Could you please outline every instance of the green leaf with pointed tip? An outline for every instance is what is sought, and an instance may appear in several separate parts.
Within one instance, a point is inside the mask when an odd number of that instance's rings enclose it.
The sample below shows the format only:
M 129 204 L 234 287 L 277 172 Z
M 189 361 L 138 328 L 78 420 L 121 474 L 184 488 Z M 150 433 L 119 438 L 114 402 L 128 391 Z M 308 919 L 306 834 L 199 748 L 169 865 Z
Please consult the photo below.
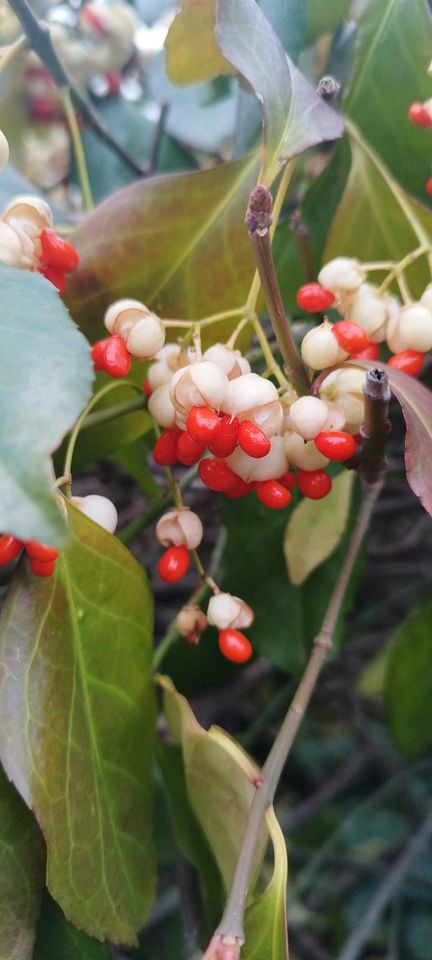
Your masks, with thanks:
M 218 76 L 232 73 L 233 69 L 230 63 L 221 55 L 215 35 L 216 0 L 183 0 L 181 9 L 172 22 L 165 44 L 167 54 L 166 67 L 169 78 L 175 84 L 184 85 L 212 79 Z
M 257 178 L 259 160 L 257 152 L 238 162 L 225 164 L 210 170 L 143 180 L 123 189 L 97 208 L 73 234 L 72 239 L 80 254 L 80 267 L 72 277 L 68 289 L 68 301 L 74 316 L 93 341 L 103 334 L 103 312 L 114 299 L 126 296 L 142 300 L 163 317 L 198 318 L 238 306 L 245 302 L 254 271 L 254 260 L 244 221 L 249 193 Z M 235 321 L 215 326 L 217 339 L 233 327 Z
M 422 240 L 429 238 L 432 227 L 432 213 L 410 198 L 395 180 L 378 155 L 355 128 L 348 128 L 351 135 L 351 166 L 348 178 L 328 236 L 323 258 L 325 262 L 339 255 L 353 256 L 363 261 L 401 260 L 404 255 L 418 247 Z M 408 268 L 407 275 L 414 296 L 420 296 L 429 279 L 426 260 L 423 256 Z M 372 278 L 375 283 L 380 274 L 375 273 Z
M 238 857 L 247 817 L 255 790 L 254 783 L 259 775 L 259 769 L 237 743 L 217 726 L 205 731 L 197 721 L 186 699 L 178 693 L 169 678 L 158 676 L 158 680 L 163 690 L 164 708 L 170 730 L 182 747 L 184 760 L 186 784 L 191 804 L 211 847 L 228 889 L 230 885 Z M 263 893 L 250 903 L 246 912 L 246 944 L 244 950 L 245 960 L 288 960 L 286 925 L 287 853 L 282 833 L 272 807 L 268 811 L 255 858 L 255 875 L 258 875 L 269 835 L 273 845 L 274 859 L 273 876 Z
M 31 960 L 38 916 L 44 881 L 44 858 L 43 845 L 34 819 L 0 768 L 0 960 Z
M 145 572 L 119 541 L 70 506 L 68 512 L 72 536 L 56 563 L 56 574 L 48 579 L 34 578 L 23 561 L 9 592 L 0 622 L 0 652 L 3 669 L 0 706 L 0 755 L 7 773 L 38 819 L 47 843 L 47 885 L 68 918 L 94 937 L 132 944 L 151 904 L 155 887 L 151 830 L 152 784 L 150 768 L 155 726 L 154 700 L 151 682 L 151 635 L 152 603 Z
M 37 936 L 33 960 L 113 960 L 113 952 L 110 946 L 92 938 L 69 922 L 57 904 L 46 892 L 37 929 Z
M 351 495 L 354 478 L 353 471 L 343 470 L 333 481 L 332 489 L 324 501 L 316 501 L 305 498 L 299 502 L 290 515 L 284 538 L 284 551 L 291 582 L 295 585 L 301 585 L 314 569 L 321 565 L 333 552 L 343 536 L 349 519 Z
M 431 84 L 426 72 L 431 56 L 432 19 L 426 0 L 369 0 L 362 13 L 358 27 L 355 70 L 343 104 L 346 113 L 358 126 L 392 172 L 406 189 L 425 198 L 425 184 L 430 172 L 430 138 L 423 129 L 417 128 L 408 120 L 407 112 L 411 102 L 427 100 L 431 95 Z
M 57 545 L 65 539 L 67 531 L 52 490 L 53 485 L 50 456 L 77 418 L 90 396 L 93 375 L 89 346 L 76 328 L 53 285 L 39 275 L 0 264 L 0 286 L 1 296 L 0 337 L 2 357 L 2 373 L 0 384 L 0 529 L 24 540 L 34 539 Z
M 343 134 L 343 119 L 326 104 L 287 56 L 270 24 L 254 0 L 219 0 L 217 7 L 216 33 L 221 51 L 256 94 L 262 114 L 264 134 L 263 182 L 270 185 L 284 161 L 323 141 L 336 139 Z
M 431 648 L 432 604 L 427 604 L 408 619 L 396 636 L 391 647 L 387 667 L 385 685 L 385 698 L 391 730 L 400 748 L 407 757 L 413 758 L 430 746 L 432 742 L 432 652 Z

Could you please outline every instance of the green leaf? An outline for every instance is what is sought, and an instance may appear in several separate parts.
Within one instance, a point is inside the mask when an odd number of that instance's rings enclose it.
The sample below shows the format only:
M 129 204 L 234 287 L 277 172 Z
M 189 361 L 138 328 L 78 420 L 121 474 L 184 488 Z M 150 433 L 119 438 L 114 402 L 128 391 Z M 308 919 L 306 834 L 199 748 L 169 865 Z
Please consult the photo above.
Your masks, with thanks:
M 93 373 L 88 344 L 77 330 L 53 285 L 39 275 L 0 264 L 0 284 L 2 308 L 0 320 L 0 334 L 2 349 L 2 373 L 0 385 L 0 529 L 25 540 L 33 539 L 58 545 L 65 539 L 66 528 L 54 496 L 50 457 L 78 416 L 90 396 Z
M 364 361 L 348 361 L 348 365 L 358 367 L 366 370 L 372 367 L 383 367 L 387 372 L 391 388 L 401 406 L 406 426 L 405 449 L 405 462 L 407 481 L 427 512 L 432 516 L 432 428 L 431 391 L 413 377 L 407 375 L 389 366 L 374 362 Z
M 301 585 L 313 570 L 324 562 L 333 552 L 342 538 L 348 522 L 354 474 L 350 471 L 344 470 L 334 479 L 331 492 L 323 502 L 304 499 L 296 506 L 290 516 L 286 530 L 284 544 L 285 555 L 291 582 L 295 585 Z
M 217 8 L 216 33 L 221 51 L 255 93 L 262 111 L 264 135 L 263 181 L 270 184 L 279 171 L 282 162 L 321 142 L 338 138 L 343 133 L 343 121 L 322 99 L 289 59 L 268 21 L 254 0 L 219 0 Z
M 0 643 L 3 672 L 0 707 L 0 753 L 7 773 L 38 819 L 48 846 L 47 885 L 69 919 L 94 937 L 132 944 L 152 903 L 154 875 L 151 826 L 152 786 L 150 767 L 154 733 L 154 701 L 151 682 L 151 632 L 152 602 L 144 572 L 120 542 L 70 506 L 68 512 L 72 536 L 58 560 L 56 574 L 50 579 L 35 578 L 23 563 L 8 595 L 0 624 Z
M 355 128 L 350 125 L 352 163 L 345 189 L 334 218 L 328 237 L 323 258 L 324 262 L 340 255 L 356 257 L 366 262 L 392 259 L 398 261 L 429 237 L 432 221 L 431 213 L 409 198 L 402 188 L 394 179 L 377 154 Z M 409 268 L 407 276 L 414 295 L 420 295 L 429 280 L 425 258 L 420 258 Z
M 181 9 L 172 22 L 165 44 L 167 54 L 166 67 L 169 78 L 174 83 L 181 85 L 196 83 L 234 72 L 231 64 L 221 55 L 215 35 L 216 0 L 183 0 Z
M 254 784 L 260 770 L 234 740 L 216 726 L 206 732 L 199 724 L 185 698 L 177 693 L 169 678 L 159 676 L 158 680 L 164 691 L 164 708 L 170 730 L 183 749 L 186 781 L 190 802 L 210 844 L 228 890 L 237 860 L 247 817 L 255 790 Z M 288 960 L 286 932 L 286 913 L 287 853 L 282 833 L 272 808 L 269 808 L 255 858 L 255 875 L 259 872 L 269 834 L 273 845 L 274 867 L 272 879 L 262 894 L 251 902 L 246 912 L 246 944 L 244 950 L 245 960 Z
M 221 875 L 204 833 L 200 826 L 190 801 L 187 790 L 184 762 L 181 749 L 175 744 L 159 742 L 157 746 L 157 756 L 167 788 L 178 840 L 185 856 L 196 868 L 200 879 L 205 913 L 209 934 L 216 926 L 222 913 L 224 902 L 224 893 Z
M 276 818 L 268 817 L 267 821 L 273 846 L 274 860 L 273 875 L 266 889 L 246 911 L 245 924 L 246 943 L 242 953 L 244 960 L 288 960 L 287 923 L 286 909 L 288 869 L 285 839 Z
M 394 639 L 390 652 L 387 669 L 385 685 L 385 698 L 391 730 L 399 747 L 407 757 L 412 758 L 418 755 L 432 744 L 432 659 L 431 640 L 432 604 L 427 604 L 408 619 Z
M 31 960 L 32 956 L 36 925 L 44 882 L 44 855 L 42 842 L 34 820 L 0 767 L 0 960 Z
M 307 41 L 310 43 L 322 34 L 331 32 L 342 23 L 349 10 L 351 4 L 351 0 L 334 0 L 330 3 L 323 3 L 322 0 L 306 0 L 306 23 Z
M 37 936 L 33 960 L 113 960 L 113 952 L 109 946 L 95 940 L 69 922 L 53 899 L 46 894 L 44 900 L 37 930 Z
M 141 299 L 164 317 L 201 317 L 244 304 L 253 275 L 254 265 L 251 247 L 244 224 L 244 216 L 250 191 L 256 181 L 259 163 L 257 153 L 242 160 L 197 173 L 169 176 L 137 182 L 115 194 L 87 218 L 71 237 L 81 257 L 80 269 L 72 276 L 68 291 L 68 299 L 74 316 L 88 332 L 91 339 L 96 341 L 104 329 L 102 324 L 103 312 L 113 300 L 125 296 Z M 232 327 L 232 323 L 217 327 L 218 337 Z
M 408 190 L 424 198 L 426 180 L 430 173 L 430 138 L 408 121 L 407 112 L 411 102 L 427 100 L 431 95 L 427 69 L 430 61 L 432 21 L 426 0 L 383 0 L 379 3 L 369 0 L 362 13 L 359 24 L 356 54 L 356 65 L 351 83 L 344 101 L 344 110 L 355 122 L 395 176 Z

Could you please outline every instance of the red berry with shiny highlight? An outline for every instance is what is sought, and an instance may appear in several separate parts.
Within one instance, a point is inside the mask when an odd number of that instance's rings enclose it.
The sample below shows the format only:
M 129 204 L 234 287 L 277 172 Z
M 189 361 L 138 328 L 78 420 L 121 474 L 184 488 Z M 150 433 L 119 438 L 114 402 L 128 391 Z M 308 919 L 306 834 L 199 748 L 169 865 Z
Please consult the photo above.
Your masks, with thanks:
M 193 439 L 205 444 L 206 445 L 216 436 L 220 428 L 220 420 L 218 414 L 213 410 L 204 406 L 201 407 L 195 406 L 189 412 L 186 423 L 187 431 Z
M 379 344 L 374 342 L 370 342 L 364 349 L 360 351 L 355 353 L 351 353 L 351 359 L 378 360 L 380 353 Z
M 253 649 L 251 644 L 247 637 L 240 631 L 233 628 L 227 628 L 219 631 L 218 638 L 219 649 L 225 658 L 235 663 L 243 663 L 248 661 L 251 657 L 253 653 Z
M 174 583 L 182 579 L 189 567 L 190 559 L 189 553 L 185 545 L 169 547 L 163 554 L 160 559 L 158 565 L 158 572 L 161 579 L 169 583 Z
M 238 435 L 237 439 L 239 445 L 246 454 L 254 458 L 261 458 L 265 456 L 270 452 L 271 444 L 264 432 L 251 420 L 245 420 L 240 423 L 238 430 Z
M 48 545 L 34 541 L 24 541 L 24 546 L 30 558 L 44 563 L 54 561 L 58 556 L 58 551 L 54 548 Z
M 164 429 L 157 440 L 153 450 L 153 458 L 156 464 L 160 466 L 171 466 L 175 464 L 177 460 L 177 445 L 181 432 L 177 427 Z
M 239 499 L 249 495 L 255 488 L 255 482 L 249 482 L 245 481 L 240 477 L 236 477 L 235 484 L 225 491 L 225 495 L 231 499 Z
M 33 574 L 39 577 L 49 577 L 53 575 L 55 568 L 55 560 L 50 560 L 44 561 L 36 558 L 30 557 L 30 564 L 31 570 Z
M 302 470 L 298 470 L 297 476 L 299 491 L 306 497 L 312 499 L 320 499 L 324 497 L 330 492 L 332 485 L 331 477 L 323 470 L 306 471 Z
M 131 357 L 121 336 L 115 335 L 98 342 L 93 345 L 91 353 L 95 371 L 103 371 L 115 378 L 120 378 L 125 376 L 130 372 L 131 366 Z
M 255 485 L 256 492 L 259 499 L 265 506 L 271 509 L 281 510 L 287 507 L 292 499 L 290 491 L 282 484 L 276 480 L 259 481 Z
M 177 443 L 177 459 L 182 465 L 191 466 L 199 461 L 205 452 L 205 444 L 196 440 L 185 431 L 180 434 Z
M 389 366 L 411 376 L 416 376 L 421 370 L 424 360 L 424 353 L 414 350 L 408 349 L 393 355 L 387 362 Z
M 216 434 L 208 445 L 209 451 L 214 455 L 220 457 L 225 457 L 230 455 L 235 449 L 237 445 L 237 436 L 239 427 L 239 423 L 238 419 L 227 414 L 220 415 L 220 423 L 219 428 Z
M 355 453 L 357 448 L 356 443 L 352 435 L 343 431 L 322 431 L 314 438 L 314 443 L 319 452 L 327 458 L 333 461 L 343 461 L 351 458 Z
M 286 471 L 284 474 L 277 478 L 278 483 L 282 484 L 287 490 L 291 490 L 295 488 L 297 482 L 296 477 L 294 473 L 290 471 Z
M 408 117 L 414 125 L 424 128 L 428 128 L 432 127 L 432 115 L 422 102 L 413 102 L 408 109 Z
M 347 320 L 343 320 L 333 324 L 332 331 L 338 342 L 341 348 L 350 354 L 358 353 L 367 348 L 369 341 L 368 333 L 359 325 L 353 322 Z
M 79 257 L 77 252 L 73 246 L 67 241 L 60 237 L 55 231 L 48 229 L 43 229 L 40 234 L 40 239 L 42 251 L 43 262 L 61 273 L 67 273 L 76 270 L 79 264 Z
M 215 457 L 213 458 L 207 458 L 201 461 L 198 467 L 198 473 L 203 483 L 216 492 L 226 492 L 236 484 L 237 476 L 230 468 L 222 458 Z
M 8 534 L 4 534 L 0 536 L 0 567 L 8 564 L 19 555 L 23 547 L 23 543 L 13 536 Z
M 307 312 L 320 312 L 329 308 L 335 302 L 335 295 L 330 291 L 325 289 L 318 283 L 309 283 L 302 286 L 298 291 L 296 299 L 299 306 Z

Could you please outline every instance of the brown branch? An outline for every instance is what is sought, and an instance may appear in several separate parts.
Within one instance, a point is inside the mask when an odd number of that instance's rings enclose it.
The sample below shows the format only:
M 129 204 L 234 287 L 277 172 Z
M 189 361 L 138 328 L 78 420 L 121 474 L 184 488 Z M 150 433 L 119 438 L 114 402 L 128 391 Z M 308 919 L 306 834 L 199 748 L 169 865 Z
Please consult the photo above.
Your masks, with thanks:
M 391 394 L 389 386 L 387 372 L 381 368 L 368 370 L 363 387 L 364 401 L 364 420 L 360 431 L 363 439 L 359 469 L 365 481 L 369 484 L 374 484 L 378 477 L 382 475 L 387 465 L 386 452 L 387 435 L 389 430 L 388 411 Z

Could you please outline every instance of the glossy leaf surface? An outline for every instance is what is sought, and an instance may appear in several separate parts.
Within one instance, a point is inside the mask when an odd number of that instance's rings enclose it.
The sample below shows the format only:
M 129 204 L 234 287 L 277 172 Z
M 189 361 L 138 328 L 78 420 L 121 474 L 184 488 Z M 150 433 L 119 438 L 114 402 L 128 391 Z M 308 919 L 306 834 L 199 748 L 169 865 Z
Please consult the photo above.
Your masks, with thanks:
M 32 814 L 28 811 L 12 785 L 8 781 L 4 773 L 0 768 L 0 960 L 32 960 L 36 927 L 44 881 L 44 854 L 42 840 Z
M 131 943 L 144 920 L 153 897 L 154 877 L 151 826 L 152 785 L 150 767 L 154 730 L 154 703 L 151 682 L 151 630 L 152 604 L 145 574 L 126 549 L 117 540 L 71 507 L 68 512 L 72 536 L 57 562 L 56 574 L 51 578 L 35 578 L 23 563 L 11 587 L 2 615 L 0 630 L 0 655 L 3 673 L 0 706 L 0 750 L 4 767 L 28 805 L 32 806 L 47 841 L 47 885 L 69 919 L 93 936 Z

